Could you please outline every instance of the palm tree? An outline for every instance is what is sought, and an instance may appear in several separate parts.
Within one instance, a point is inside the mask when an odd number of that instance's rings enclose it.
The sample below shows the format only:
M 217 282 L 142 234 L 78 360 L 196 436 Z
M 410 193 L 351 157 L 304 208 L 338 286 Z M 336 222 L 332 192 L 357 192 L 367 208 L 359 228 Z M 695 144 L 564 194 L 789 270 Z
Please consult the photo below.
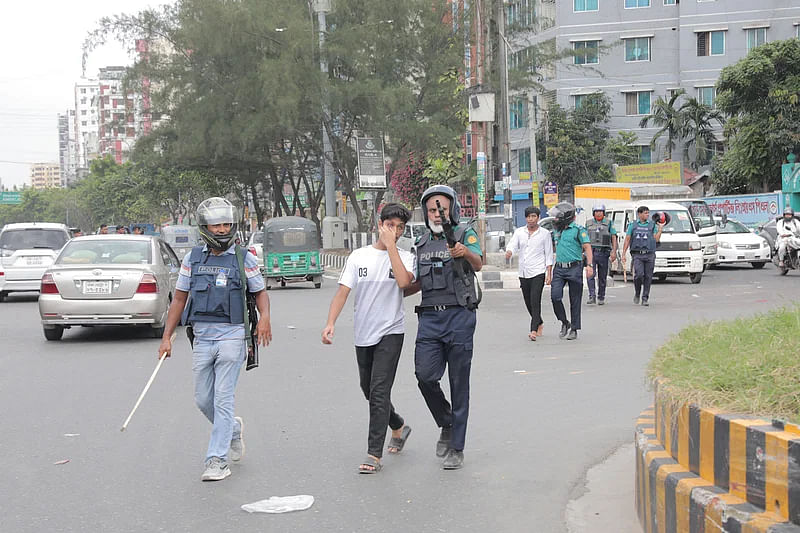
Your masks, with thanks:
M 688 152 L 691 146 L 695 146 L 696 156 L 691 166 L 696 170 L 710 161 L 712 152 L 711 148 L 716 140 L 714 133 L 714 127 L 712 123 L 716 121 L 721 127 L 724 123 L 724 118 L 721 112 L 708 105 L 702 103 L 694 98 L 690 98 L 678 109 L 685 117 L 685 122 L 683 134 L 686 140 L 684 148 L 684 157 L 688 157 Z
M 654 135 L 650 144 L 653 149 L 657 140 L 663 135 L 667 134 L 667 158 L 672 160 L 672 151 L 678 139 L 682 138 L 685 125 L 685 117 L 681 111 L 684 107 L 676 108 L 675 104 L 679 97 L 685 94 L 685 90 L 682 89 L 674 91 L 668 100 L 660 96 L 655 100 L 650 114 L 642 118 L 639 124 L 640 128 L 646 128 L 650 122 L 660 128 Z

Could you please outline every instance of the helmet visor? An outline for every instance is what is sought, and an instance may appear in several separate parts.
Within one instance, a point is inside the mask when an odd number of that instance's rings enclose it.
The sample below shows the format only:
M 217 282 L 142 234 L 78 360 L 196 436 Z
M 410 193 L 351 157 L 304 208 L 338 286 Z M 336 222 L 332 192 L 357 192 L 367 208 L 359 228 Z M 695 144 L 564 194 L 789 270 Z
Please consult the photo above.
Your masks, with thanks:
M 226 223 L 234 224 L 237 220 L 237 210 L 233 205 L 226 201 L 205 201 L 197 208 L 198 225 L 212 225 Z

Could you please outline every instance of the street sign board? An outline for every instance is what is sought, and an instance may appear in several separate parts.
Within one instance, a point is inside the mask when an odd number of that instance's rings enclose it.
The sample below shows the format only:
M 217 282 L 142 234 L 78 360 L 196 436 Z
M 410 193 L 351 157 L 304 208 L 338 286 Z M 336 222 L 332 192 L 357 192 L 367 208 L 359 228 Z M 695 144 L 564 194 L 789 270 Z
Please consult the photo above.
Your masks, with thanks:
M 22 203 L 22 193 L 18 191 L 2 191 L 0 194 L 0 205 L 18 205 Z
M 533 206 L 538 208 L 540 206 L 539 193 L 539 185 L 537 181 L 532 181 L 532 204 Z
M 551 181 L 547 181 L 543 187 L 543 199 L 545 206 L 550 207 L 555 206 L 558 202 L 558 186 L 555 182 Z
M 477 152 L 477 180 L 478 206 L 478 213 L 480 218 L 485 218 L 486 212 L 486 154 L 483 152 Z
M 384 148 L 382 138 L 356 138 L 357 146 L 358 167 L 359 173 L 359 189 L 387 189 L 387 184 L 384 157 Z

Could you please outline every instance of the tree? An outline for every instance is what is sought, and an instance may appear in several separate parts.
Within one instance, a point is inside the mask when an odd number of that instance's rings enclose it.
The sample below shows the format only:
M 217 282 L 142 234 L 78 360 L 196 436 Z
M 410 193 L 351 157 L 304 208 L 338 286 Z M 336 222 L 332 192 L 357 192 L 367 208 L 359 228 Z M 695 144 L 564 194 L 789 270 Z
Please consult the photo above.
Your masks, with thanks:
M 717 107 L 729 117 L 725 129 L 728 151 L 716 163 L 712 177 L 720 192 L 728 192 L 730 186 L 741 192 L 768 191 L 780 187 L 780 165 L 788 153 L 800 149 L 800 39 L 790 39 L 765 44 L 755 48 L 744 58 L 722 70 L 717 85 Z
M 683 134 L 685 138 L 684 151 L 684 159 L 688 159 L 690 148 L 695 147 L 695 159 L 690 161 L 690 165 L 696 170 L 710 162 L 714 152 L 713 146 L 716 141 L 713 122 L 717 122 L 720 125 L 724 124 L 724 118 L 718 110 L 700 102 L 694 98 L 689 98 L 681 107 L 679 111 L 684 118 Z
M 646 128 L 650 122 L 660 128 L 653 136 L 650 146 L 654 149 L 658 139 L 665 135 L 667 136 L 667 158 L 672 160 L 672 152 L 676 143 L 683 135 L 686 125 L 686 118 L 681 109 L 677 108 L 675 104 L 680 97 L 686 92 L 683 89 L 673 92 L 669 99 L 667 100 L 660 96 L 655 100 L 650 114 L 642 118 L 639 124 L 640 128 Z

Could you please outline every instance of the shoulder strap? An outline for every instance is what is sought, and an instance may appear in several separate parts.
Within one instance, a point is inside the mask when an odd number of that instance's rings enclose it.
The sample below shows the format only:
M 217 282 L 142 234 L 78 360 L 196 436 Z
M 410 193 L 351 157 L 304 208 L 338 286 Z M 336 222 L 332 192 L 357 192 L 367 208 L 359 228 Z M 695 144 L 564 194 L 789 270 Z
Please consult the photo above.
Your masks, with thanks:
M 459 226 L 454 230 L 454 234 L 456 241 L 460 242 L 463 244 L 466 232 L 469 228 L 465 226 Z
M 190 255 L 190 263 L 196 263 L 202 261 L 203 247 L 201 246 L 196 246 L 192 248 Z
M 250 321 L 247 304 L 247 279 L 244 266 L 244 253 L 242 249 L 239 245 L 235 245 L 235 252 L 237 260 L 241 279 L 240 283 L 241 283 L 243 292 L 242 296 L 243 308 L 243 318 L 246 330 L 250 328 Z M 245 337 L 249 348 L 253 346 L 253 342 L 251 333 L 246 331 Z

